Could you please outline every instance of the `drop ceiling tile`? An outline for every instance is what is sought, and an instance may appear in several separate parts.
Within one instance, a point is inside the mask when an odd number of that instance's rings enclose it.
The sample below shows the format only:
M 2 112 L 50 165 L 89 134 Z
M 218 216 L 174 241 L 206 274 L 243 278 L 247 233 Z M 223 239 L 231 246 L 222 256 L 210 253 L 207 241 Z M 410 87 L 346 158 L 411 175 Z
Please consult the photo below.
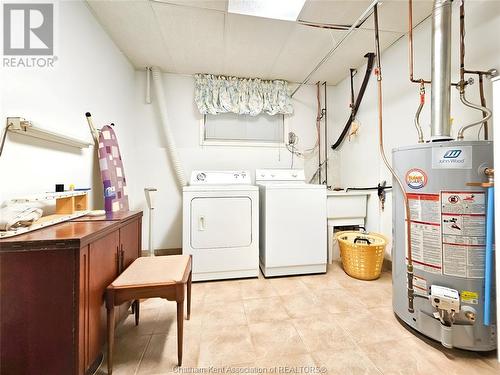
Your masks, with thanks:
M 379 29 L 386 31 L 403 32 L 407 33 L 408 27 L 408 1 L 394 0 L 385 0 L 379 7 Z M 433 0 L 413 0 L 413 27 L 414 27 L 431 15 Z M 361 28 L 370 29 L 374 29 L 374 25 L 373 14 L 362 24 Z
M 314 65 L 318 62 L 318 58 L 324 56 L 342 36 L 346 32 L 333 30 L 323 29 L 297 24 L 295 24 L 294 28 L 284 46 L 270 73 L 273 77 L 286 79 L 292 82 L 301 82 L 311 70 Z
M 226 23 L 224 65 L 224 70 L 225 74 L 246 77 L 274 78 L 272 74 L 273 67 L 290 35 L 293 31 L 296 25 L 294 22 L 274 20 L 264 18 L 233 14 L 227 14 Z
M 176 5 L 184 6 L 201 8 L 208 9 L 223 11 L 227 11 L 228 0 L 151 0 L 154 1 L 161 2 Z
M 357 68 L 366 62 L 364 55 L 369 52 L 374 52 L 374 40 L 373 31 L 369 30 L 358 29 L 346 40 L 344 45 L 322 65 L 320 69 L 311 77 L 310 82 L 325 81 L 332 85 L 336 85 L 349 74 L 349 68 Z M 387 48 L 400 38 L 404 34 L 400 33 L 388 32 L 382 31 L 380 34 L 380 46 L 382 51 Z M 319 62 L 323 56 L 317 58 Z
M 153 65 L 161 65 L 169 68 L 167 70 L 175 70 L 172 60 L 166 49 L 164 47 L 160 31 L 156 24 L 154 15 L 148 1 L 106 1 L 88 0 L 87 2 L 91 10 L 108 34 L 118 47 L 128 58 L 136 68 L 142 68 Z
M 365 11 L 372 1 L 368 0 L 308 0 L 305 4 L 298 18 L 299 20 L 326 24 L 347 25 L 349 26 L 356 21 L 359 16 Z
M 222 73 L 224 49 L 224 33 L 225 13 L 217 11 L 198 8 L 179 6 L 155 2 L 151 2 L 164 43 L 177 69 L 169 72 L 191 74 L 201 72 Z

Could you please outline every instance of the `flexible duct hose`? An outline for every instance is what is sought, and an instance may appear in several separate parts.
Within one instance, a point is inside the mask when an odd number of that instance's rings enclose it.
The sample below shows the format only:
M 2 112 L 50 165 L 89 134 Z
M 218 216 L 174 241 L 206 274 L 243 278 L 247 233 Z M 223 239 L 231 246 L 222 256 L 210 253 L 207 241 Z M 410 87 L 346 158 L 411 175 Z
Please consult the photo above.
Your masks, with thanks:
M 165 134 L 167 151 L 169 155 L 173 167 L 180 187 L 186 186 L 187 182 L 185 176 L 179 157 L 172 133 L 171 132 L 169 124 L 168 115 L 161 73 L 158 67 L 152 67 L 151 69 L 153 80 L 153 84 L 162 123 Z
M 351 125 L 355 118 L 358 111 L 366 89 L 371 73 L 373 69 L 373 65 L 375 57 L 375 53 L 367 53 L 364 57 L 368 59 L 367 64 L 365 75 L 359 92 L 355 103 L 351 110 L 350 116 L 339 137 L 335 143 L 330 147 L 334 150 L 338 148 L 342 143 L 346 136 Z

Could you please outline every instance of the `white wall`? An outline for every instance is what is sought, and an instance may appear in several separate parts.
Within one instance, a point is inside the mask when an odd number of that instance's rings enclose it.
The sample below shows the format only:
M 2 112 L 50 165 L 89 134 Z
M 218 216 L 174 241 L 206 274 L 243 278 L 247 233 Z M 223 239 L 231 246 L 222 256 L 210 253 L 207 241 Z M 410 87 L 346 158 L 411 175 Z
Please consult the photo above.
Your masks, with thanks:
M 330 153 L 330 159 L 338 162 L 330 163 L 331 175 L 336 177 L 332 185 L 342 187 L 367 186 L 375 186 L 382 180 L 392 181 L 391 176 L 381 161 L 378 150 L 378 122 L 376 80 L 372 75 L 357 117 L 361 124 L 359 136 L 349 142 L 345 142 L 339 151 Z M 413 122 L 414 115 L 419 103 L 419 86 L 409 82 L 408 75 L 407 38 L 405 37 L 382 53 L 384 129 L 386 154 L 390 160 L 392 148 L 417 143 L 417 137 Z M 497 38 L 500 27 L 500 1 L 467 1 L 466 6 L 466 68 L 486 70 L 494 67 L 500 70 L 500 49 Z M 430 62 L 431 24 L 429 19 L 418 26 L 414 32 L 415 54 L 415 77 L 430 79 Z M 349 114 L 350 83 L 347 77 L 332 90 L 333 112 L 330 116 L 332 129 L 330 133 L 332 144 L 340 132 Z M 381 232 L 391 238 L 392 222 L 391 194 L 388 194 L 385 210 L 382 214 L 379 207 L 377 195 L 373 193 L 369 200 L 367 230 Z M 480 113 L 464 107 L 460 102 L 457 90 L 452 89 L 452 102 L 451 115 L 454 120 L 452 131 L 454 136 L 463 124 L 480 119 Z M 452 81 L 458 82 L 459 2 L 453 2 Z M 430 134 L 430 90 L 428 89 L 425 106 L 421 116 L 421 120 L 426 140 Z M 476 83 L 467 90 L 467 96 L 472 102 L 479 103 L 477 76 Z M 492 92 L 490 80 L 485 80 L 485 91 L 488 107 L 492 105 Z M 355 81 L 356 93 L 360 86 L 366 66 L 359 68 Z M 477 139 L 477 128 L 466 133 L 466 139 Z
M 137 85 L 136 100 L 141 107 L 139 119 L 135 127 L 134 137 L 138 140 L 134 158 L 136 163 L 134 175 L 128 180 L 134 182 L 135 188 L 132 193 L 135 207 L 146 209 L 143 188 L 149 186 L 158 188 L 154 233 L 156 249 L 180 248 L 182 244 L 181 221 L 182 197 L 167 155 L 163 130 L 160 121 L 154 96 L 152 104 L 145 104 L 145 72 L 137 71 L 136 76 Z M 201 116 L 194 103 L 194 81 L 192 77 L 168 74 L 163 74 L 163 80 L 170 125 L 186 175 L 188 179 L 192 170 L 199 169 L 215 170 L 220 169 L 249 169 L 253 173 L 256 168 L 289 168 L 291 164 L 290 153 L 284 148 L 199 146 L 199 127 Z M 316 107 L 315 86 L 305 86 L 299 90 L 293 100 L 295 113 L 288 118 L 289 130 L 298 133 L 300 149 L 312 147 L 315 141 L 315 129 Z M 317 162 L 316 158 L 306 163 L 306 168 L 311 175 Z M 147 248 L 147 220 L 144 220 L 143 248 Z M 302 167 L 303 161 L 295 158 L 294 167 Z
M 121 136 L 136 123 L 134 106 L 135 92 L 135 72 L 128 61 L 117 48 L 92 15 L 85 2 L 61 1 L 55 29 L 57 63 L 55 69 L 25 69 L 21 68 L 3 69 L 2 74 L 0 118 L 3 133 L 4 121 L 7 116 L 21 116 L 36 123 L 41 127 L 82 139 L 91 140 L 84 113 L 88 111 L 92 113 L 98 126 L 113 122 L 117 125 L 116 131 L 119 137 L 126 172 L 133 156 L 133 137 Z M 8 133 L 4 153 L 0 159 L 0 204 L 15 196 L 40 192 L 53 191 L 55 183 L 74 184 L 78 187 L 94 187 L 102 190 L 99 174 L 93 178 L 93 171 L 100 170 L 93 165 L 94 155 L 93 147 L 82 151 L 69 147 Z
M 182 247 L 181 222 L 181 196 L 166 152 L 164 135 L 153 95 L 153 104 L 145 104 L 145 73 L 134 69 L 110 39 L 88 9 L 85 2 L 60 1 L 59 14 L 56 18 L 57 56 L 57 68 L 44 70 L 11 69 L 2 71 L 2 96 L 0 112 L 3 118 L 10 116 L 22 116 L 44 128 L 82 139 L 91 140 L 84 113 L 90 111 L 98 127 L 114 121 L 119 140 L 130 193 L 131 209 L 146 209 L 143 188 L 149 185 L 159 188 L 156 213 L 155 248 L 178 248 Z M 4 154 L 0 159 L 0 205 L 15 196 L 53 190 L 55 183 L 74 184 L 78 187 L 92 187 L 95 191 L 95 208 L 102 208 L 102 193 L 98 166 L 94 161 L 94 149 L 90 148 L 82 151 L 65 146 L 8 133 Z M 187 177 L 193 169 L 245 169 L 291 167 L 291 154 L 285 148 L 199 146 L 199 124 L 201 117 L 194 103 L 194 84 L 193 77 L 164 74 L 164 83 L 171 127 Z M 304 86 L 294 98 L 295 113 L 288 118 L 289 130 L 297 133 L 300 139 L 299 149 L 309 148 L 314 145 L 316 109 L 314 86 Z M 315 158 L 305 162 L 310 175 L 317 162 Z M 147 248 L 147 220 L 144 220 L 143 248 Z M 304 166 L 304 161 L 295 158 L 294 167 Z

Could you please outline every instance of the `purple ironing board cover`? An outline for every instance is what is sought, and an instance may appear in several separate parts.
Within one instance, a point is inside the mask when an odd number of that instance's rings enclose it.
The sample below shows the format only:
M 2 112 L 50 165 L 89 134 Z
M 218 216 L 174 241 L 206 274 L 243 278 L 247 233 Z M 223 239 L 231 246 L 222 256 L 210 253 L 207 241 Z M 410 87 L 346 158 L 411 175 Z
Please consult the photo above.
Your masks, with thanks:
M 128 194 L 122 160 L 116 135 L 112 127 L 107 125 L 99 131 L 99 148 L 98 152 L 99 158 L 99 162 L 104 189 L 105 207 L 105 212 L 128 211 L 129 209 Z

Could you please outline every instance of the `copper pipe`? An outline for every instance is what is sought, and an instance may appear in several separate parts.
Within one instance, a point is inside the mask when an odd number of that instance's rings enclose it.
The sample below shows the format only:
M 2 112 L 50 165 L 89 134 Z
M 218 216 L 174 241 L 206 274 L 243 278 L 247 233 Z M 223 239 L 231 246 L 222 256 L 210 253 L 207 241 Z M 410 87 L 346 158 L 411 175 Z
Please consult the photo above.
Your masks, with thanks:
M 460 82 L 459 80 L 460 98 L 461 102 L 466 106 L 473 109 L 480 110 L 482 113 L 482 119 L 463 126 L 459 129 L 457 137 L 458 140 L 463 140 L 465 130 L 478 125 L 484 125 L 492 116 L 492 111 L 483 105 L 483 99 L 480 106 L 470 102 L 466 99 L 465 94 L 466 81 L 465 80 L 465 7 L 465 0 L 462 0 L 460 4 Z M 481 81 L 483 75 L 479 74 Z
M 409 77 L 411 82 L 415 83 L 419 83 L 430 84 L 431 82 L 430 80 L 418 79 L 414 79 L 414 61 L 413 38 L 413 11 L 412 0 L 409 0 L 408 5 L 409 3 L 408 24 L 408 40 L 409 68 Z
M 321 170 L 322 166 L 321 159 L 321 146 L 320 133 L 322 114 L 321 108 L 320 93 L 320 82 L 319 80 L 316 84 L 317 88 L 317 109 L 316 126 L 317 130 L 318 148 L 318 176 L 319 184 L 321 184 Z
M 465 16 L 464 1 L 462 0 L 460 4 L 460 71 L 459 69 L 460 77 L 459 86 L 461 95 L 465 90 L 465 34 Z
M 413 303 L 414 299 L 413 280 L 413 266 L 412 259 L 411 236 L 411 230 L 410 211 L 409 200 L 403 184 L 401 180 L 389 162 L 385 154 L 383 138 L 383 116 L 382 93 L 382 77 L 381 66 L 380 49 L 377 5 L 375 5 L 374 10 L 375 38 L 377 60 L 377 69 L 376 69 L 378 93 L 378 108 L 379 146 L 379 151 L 383 161 L 399 186 L 403 195 L 406 218 L 406 223 L 407 271 L 408 305 L 408 311 L 413 314 L 414 308 Z

